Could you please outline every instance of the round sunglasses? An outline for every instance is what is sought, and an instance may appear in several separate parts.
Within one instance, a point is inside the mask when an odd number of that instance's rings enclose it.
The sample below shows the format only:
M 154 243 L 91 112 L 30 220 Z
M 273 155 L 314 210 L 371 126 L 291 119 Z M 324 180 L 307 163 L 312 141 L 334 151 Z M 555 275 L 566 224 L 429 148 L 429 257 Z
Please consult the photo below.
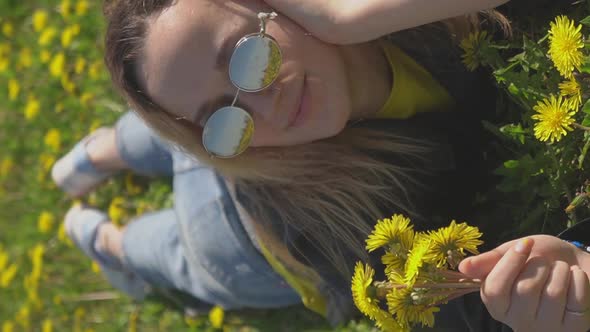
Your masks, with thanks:
M 202 138 L 204 148 L 211 156 L 221 158 L 232 158 L 244 152 L 250 145 L 254 131 L 254 122 L 252 116 L 245 110 L 236 105 L 240 91 L 251 93 L 262 91 L 267 88 L 277 79 L 282 62 L 282 54 L 279 46 L 275 39 L 266 33 L 266 22 L 277 17 L 275 11 L 270 13 L 259 13 L 260 29 L 258 33 L 249 34 L 241 38 L 234 48 L 229 64 L 229 77 L 231 82 L 238 89 L 230 106 L 226 106 L 217 110 L 209 117 L 204 126 Z

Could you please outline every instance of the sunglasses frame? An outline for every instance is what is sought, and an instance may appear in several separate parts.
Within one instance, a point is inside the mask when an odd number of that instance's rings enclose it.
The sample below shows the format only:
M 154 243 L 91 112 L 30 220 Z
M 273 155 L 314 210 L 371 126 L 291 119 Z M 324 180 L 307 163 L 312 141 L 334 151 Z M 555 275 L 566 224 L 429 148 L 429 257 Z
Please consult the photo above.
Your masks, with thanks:
M 249 93 L 254 93 L 262 91 L 270 87 L 275 82 L 278 77 L 278 72 L 267 85 L 257 89 L 245 89 L 239 86 L 232 78 L 230 73 L 236 50 L 245 42 L 254 38 L 260 38 L 269 40 L 276 48 L 278 50 L 282 64 L 283 55 L 279 44 L 273 37 L 266 33 L 266 25 L 268 20 L 275 19 L 278 15 L 274 12 L 269 13 L 259 13 L 258 18 L 260 21 L 260 31 L 256 33 L 247 34 L 238 41 L 234 47 L 228 67 L 228 75 L 232 84 L 237 90 L 232 102 L 230 106 L 224 106 L 219 108 L 212 113 L 207 120 L 203 128 L 203 134 L 202 136 L 203 146 L 209 155 L 213 157 L 224 159 L 234 158 L 244 152 L 249 147 L 250 143 L 241 151 L 236 151 L 236 153 L 232 155 L 221 155 L 212 151 L 205 145 L 207 130 L 207 126 L 217 113 L 221 111 L 226 111 L 230 107 L 234 112 L 236 111 L 241 112 L 243 117 L 248 119 L 253 127 L 253 119 L 249 112 L 240 107 L 235 106 L 239 97 L 241 91 Z

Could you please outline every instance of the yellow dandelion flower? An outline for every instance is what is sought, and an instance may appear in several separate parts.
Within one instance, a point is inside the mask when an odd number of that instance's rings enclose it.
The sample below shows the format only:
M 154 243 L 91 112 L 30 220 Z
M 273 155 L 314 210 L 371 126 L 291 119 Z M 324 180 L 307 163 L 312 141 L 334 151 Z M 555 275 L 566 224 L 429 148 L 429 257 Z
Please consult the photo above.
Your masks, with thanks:
M 148 211 L 152 209 L 152 208 L 149 203 L 148 203 L 144 201 L 139 201 L 136 206 L 136 215 L 141 215 Z
M 58 294 L 54 296 L 53 297 L 52 301 L 54 305 L 59 306 L 63 303 L 63 301 L 62 297 Z
M 69 76 L 67 74 L 63 74 L 60 79 L 63 90 L 71 94 L 73 94 L 74 93 L 76 88 L 75 83 L 71 81 Z
M 53 227 L 55 222 L 55 218 L 53 214 L 47 211 L 44 211 L 39 215 L 38 220 L 38 229 L 41 233 L 45 234 L 50 232 L 51 231 Z
M 10 54 L 12 49 L 11 44 L 10 44 L 7 42 L 0 42 L 0 56 L 6 56 Z
M 89 132 L 93 132 L 102 126 L 102 122 L 98 119 L 94 119 L 91 123 L 91 124 L 88 130 Z
M 60 102 L 55 105 L 55 109 L 54 110 L 56 114 L 59 114 L 63 112 L 64 108 L 64 107 L 63 103 Z
M 14 165 L 14 163 L 13 159 L 9 156 L 8 157 L 4 157 L 0 163 L 0 178 L 2 178 L 6 177 L 10 174 L 13 169 Z
M 54 56 L 49 65 L 50 74 L 54 77 L 59 78 L 63 75 L 65 69 L 65 65 L 66 59 L 64 52 L 60 52 Z
M 80 104 L 84 107 L 88 107 L 95 97 L 93 93 L 88 92 L 84 92 L 80 97 Z
M 78 75 L 83 73 L 86 67 L 86 61 L 84 58 L 80 57 L 79 56 L 76 60 L 74 68 L 75 73 L 78 74 Z
M 0 273 L 2 273 L 5 269 L 8 264 L 9 257 L 7 252 L 1 251 L 0 252 Z
M 360 262 L 357 262 L 352 280 L 351 287 L 354 303 L 361 313 L 373 320 L 382 311 L 379 306 L 379 300 L 375 297 L 373 285 L 372 284 L 375 271 L 368 265 L 364 265 Z
M 11 321 L 4 321 L 2 325 L 2 332 L 14 332 L 15 328 L 15 324 Z
M 0 288 L 5 288 L 9 287 L 12 282 L 15 278 L 17 274 L 18 270 L 18 266 L 17 265 L 13 263 L 4 270 L 0 275 Z
M 45 173 L 49 171 L 53 166 L 56 160 L 54 156 L 51 154 L 46 153 L 42 153 L 39 158 L 39 161 L 41 166 L 41 170 Z
M 85 15 L 88 11 L 89 6 L 89 2 L 86 0 L 78 0 L 75 6 L 75 9 L 76 15 L 81 16 Z
M 69 247 L 72 247 L 73 245 L 72 241 L 71 240 L 67 234 L 64 223 L 60 223 L 57 234 L 58 241 L 62 243 Z
M 20 325 L 25 328 L 28 328 L 30 324 L 30 309 L 27 305 L 23 305 L 18 311 L 15 317 L 15 321 Z
M 46 46 L 50 45 L 58 33 L 58 30 L 54 27 L 46 27 L 41 33 L 38 40 L 38 44 L 41 46 Z
M 560 94 L 562 97 L 566 98 L 567 102 L 569 106 L 572 110 L 577 111 L 580 106 L 582 102 L 582 94 L 581 87 L 577 80 L 573 76 L 570 80 L 563 82 L 559 84 Z
M 43 265 L 43 258 L 45 254 L 45 249 L 46 251 L 45 245 L 41 243 L 38 243 L 31 249 L 29 253 L 33 267 L 33 270 L 38 269 Z
M 426 264 L 435 263 L 434 256 L 430 253 L 432 249 L 432 241 L 427 238 L 420 238 L 414 245 L 408 256 L 405 266 L 405 277 L 404 279 L 407 284 L 412 285 L 420 274 L 422 267 Z
M 72 14 L 72 5 L 70 0 L 62 0 L 60 6 L 59 5 L 59 10 L 63 18 L 69 18 Z
M 466 223 L 460 223 L 458 224 L 453 220 L 449 226 L 435 231 L 429 232 L 428 236 L 431 240 L 432 244 L 432 250 L 435 256 L 436 262 L 439 267 L 446 264 L 449 253 L 457 253 L 464 257 L 465 255 L 465 250 L 473 254 L 479 254 L 477 247 L 483 243 L 480 239 L 482 234 L 477 227 L 470 226 Z
M 24 113 L 25 119 L 28 120 L 33 120 L 38 114 L 40 110 L 40 103 L 34 96 L 30 96 L 25 106 Z
M 52 332 L 53 330 L 53 324 L 51 320 L 49 319 L 45 319 L 42 323 L 42 332 Z
M 477 69 L 482 63 L 482 57 L 481 50 L 490 43 L 490 38 L 486 31 L 474 31 L 469 34 L 466 38 L 461 41 L 460 46 L 464 52 L 462 56 L 462 63 L 466 66 L 468 70 L 473 71 Z
M 59 152 L 61 148 L 61 132 L 58 130 L 60 129 L 52 128 L 46 134 L 44 138 L 44 142 L 45 146 L 49 147 L 53 152 Z
M 548 54 L 557 69 L 562 76 L 566 78 L 572 78 L 574 69 L 579 69 L 583 61 L 583 55 L 581 50 L 584 46 L 581 33 L 582 25 L 575 26 L 574 22 L 567 17 L 562 15 L 557 17 L 550 25 L 549 36 L 549 50 Z
M 533 115 L 531 119 L 539 121 L 535 124 L 534 131 L 535 137 L 541 141 L 550 141 L 551 143 L 560 141 L 568 132 L 574 130 L 571 126 L 574 122 L 573 116 L 576 112 L 575 110 L 571 110 L 561 97 L 556 97 L 552 94 L 549 99 L 545 99 L 539 102 L 534 108 L 537 114 Z
M 9 100 L 11 101 L 15 101 L 18 97 L 20 93 L 20 85 L 17 80 L 13 79 L 10 79 L 8 83 L 8 90 Z
M 0 73 L 5 73 L 10 65 L 10 59 L 2 57 L 0 57 Z
M 31 49 L 26 47 L 24 49 L 23 47 L 19 53 L 19 60 L 18 65 L 23 68 L 29 68 L 32 66 L 33 62 L 33 54 Z
M 396 253 L 408 251 L 412 245 L 414 235 L 413 226 L 409 225 L 411 220 L 401 215 L 393 215 L 391 219 L 384 219 L 378 221 L 373 231 L 366 240 L 366 249 L 371 252 L 381 247 L 389 245 L 391 247 L 395 247 L 394 249 Z
M 40 61 L 44 64 L 48 63 L 51 59 L 51 53 L 47 50 L 41 50 L 39 56 Z
M 69 28 L 64 29 L 61 35 L 61 43 L 64 48 L 66 48 L 70 46 L 71 45 L 74 38 L 75 37 L 74 32 L 71 28 L 67 27 Z
M 184 320 L 185 324 L 192 328 L 195 328 L 200 326 L 201 325 L 201 321 L 198 316 L 194 316 L 186 314 L 184 316 Z
M 35 32 L 39 32 L 43 30 L 46 26 L 48 21 L 49 16 L 46 10 L 37 10 L 33 13 L 32 18 L 33 27 Z
M 27 291 L 27 297 L 28 303 L 29 305 L 37 310 L 41 310 L 43 306 L 43 304 L 39 296 L 38 291 L 38 286 L 34 287 L 36 288 L 28 288 Z
M 88 69 L 88 73 L 91 80 L 98 80 L 101 76 L 103 68 L 103 64 L 102 61 L 96 61 L 90 65 Z
M 382 262 L 385 266 L 385 273 L 386 275 L 390 275 L 392 273 L 396 273 L 403 272 L 405 261 L 403 258 L 396 254 L 391 252 L 387 252 L 386 254 L 382 256 L 381 260 Z
M 100 265 L 97 262 L 93 261 L 91 263 L 91 268 L 92 272 L 97 273 L 95 274 L 99 274 L 101 271 Z
M 134 311 L 130 313 L 130 315 L 128 323 L 128 327 L 127 331 L 130 332 L 136 332 L 137 330 L 137 325 L 138 319 L 139 317 L 137 312 L 135 311 Z
M 80 320 L 83 319 L 86 314 L 86 310 L 82 307 L 79 307 L 75 309 L 74 313 L 74 317 L 76 320 Z
M 218 306 L 215 306 L 210 310 L 209 315 L 209 321 L 212 327 L 216 329 L 221 329 L 223 326 L 224 316 L 225 316 L 223 308 L 222 308 Z
M 14 34 L 14 25 L 10 22 L 4 22 L 2 26 L 2 32 L 6 37 L 11 38 Z
M 126 213 L 124 205 L 125 205 L 125 199 L 122 197 L 118 196 L 118 197 L 113 198 L 109 206 L 108 211 L 109 216 L 112 222 L 117 225 L 120 225 Z
M 423 326 L 434 327 L 434 313 L 438 312 L 441 309 L 421 302 L 414 292 L 413 288 L 401 288 L 399 289 L 393 289 L 386 295 L 387 303 L 390 313 L 395 314 L 399 322 L 403 325 L 410 325 L 413 323 L 419 323 Z
M 387 312 L 381 310 L 377 315 L 374 320 L 376 325 L 381 331 L 388 332 L 410 332 L 411 330 L 410 326 L 401 324 L 397 321 Z

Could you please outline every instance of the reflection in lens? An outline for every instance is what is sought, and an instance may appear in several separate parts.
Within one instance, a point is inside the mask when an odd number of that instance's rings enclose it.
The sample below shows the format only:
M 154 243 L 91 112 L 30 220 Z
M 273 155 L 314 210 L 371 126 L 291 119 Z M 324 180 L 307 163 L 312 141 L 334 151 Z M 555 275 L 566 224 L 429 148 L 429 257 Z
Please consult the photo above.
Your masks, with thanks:
M 230 61 L 229 72 L 231 81 L 240 89 L 249 92 L 253 92 L 261 90 L 267 87 L 274 82 L 278 75 L 282 61 L 282 57 L 280 49 L 278 45 L 274 40 L 267 36 L 257 35 L 252 35 L 244 38 L 238 43 Z
M 254 130 L 254 125 L 252 117 L 243 109 L 236 107 L 229 106 L 217 110 L 206 122 L 203 133 L 203 144 L 206 150 L 214 156 L 221 158 L 229 158 L 237 156 L 246 150 L 250 144 Z

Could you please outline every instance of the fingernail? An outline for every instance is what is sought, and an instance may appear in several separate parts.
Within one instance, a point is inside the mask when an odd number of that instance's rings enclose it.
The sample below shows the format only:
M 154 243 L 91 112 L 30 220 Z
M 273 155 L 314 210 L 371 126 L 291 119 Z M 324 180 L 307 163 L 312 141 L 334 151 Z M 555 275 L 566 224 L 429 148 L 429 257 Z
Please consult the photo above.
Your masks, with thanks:
M 527 252 L 530 246 L 531 241 L 529 238 L 525 238 L 518 242 L 515 247 L 515 251 L 519 253 L 523 254 Z

